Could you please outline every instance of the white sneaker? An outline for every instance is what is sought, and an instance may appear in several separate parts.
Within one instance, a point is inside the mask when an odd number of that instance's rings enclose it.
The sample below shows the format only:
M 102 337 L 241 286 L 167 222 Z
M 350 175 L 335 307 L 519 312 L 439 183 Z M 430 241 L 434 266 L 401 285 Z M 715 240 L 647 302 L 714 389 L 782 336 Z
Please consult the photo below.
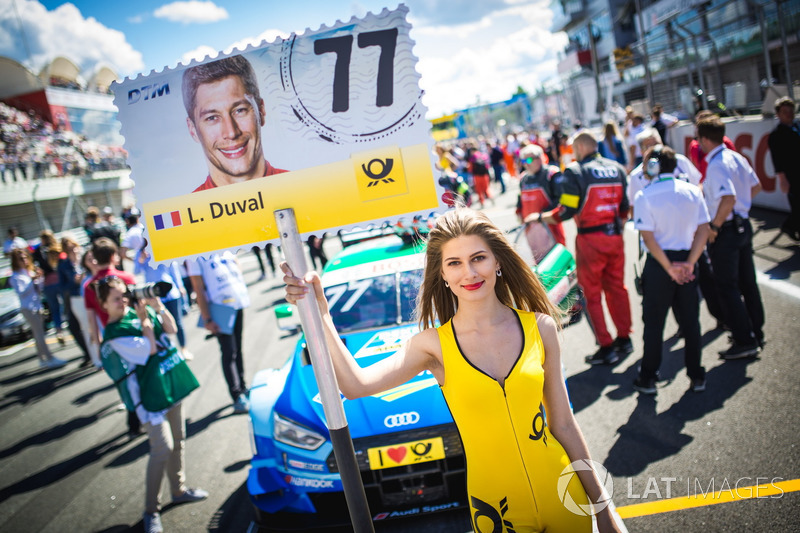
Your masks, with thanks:
M 245 414 L 249 412 L 250 408 L 250 404 L 248 398 L 243 394 L 234 402 L 233 406 L 234 414 Z
M 48 368 L 60 368 L 67 364 L 67 361 L 61 359 L 56 357 L 52 357 L 52 358 L 46 361 L 45 364 Z
M 143 528 L 145 533 L 163 533 L 163 528 L 161 522 L 159 513 L 144 513 L 143 518 Z

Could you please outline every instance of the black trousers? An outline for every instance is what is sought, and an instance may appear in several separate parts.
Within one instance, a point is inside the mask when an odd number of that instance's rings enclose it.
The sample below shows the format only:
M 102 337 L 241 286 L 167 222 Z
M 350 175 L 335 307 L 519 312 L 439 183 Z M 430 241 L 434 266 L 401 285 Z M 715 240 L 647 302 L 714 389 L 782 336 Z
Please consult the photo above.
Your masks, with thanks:
M 272 273 L 275 275 L 276 267 L 272 253 L 272 243 L 268 243 L 265 247 L 265 254 L 269 263 Z M 251 248 L 251 249 L 257 259 L 259 265 L 260 271 L 262 275 L 266 273 L 263 261 L 261 257 L 261 250 L 259 247 L 255 246 Z
M 707 309 L 712 316 L 720 322 L 725 323 L 724 316 L 718 294 L 712 266 L 708 253 L 705 249 L 698 261 L 698 281 L 701 293 L 706 303 Z
M 699 299 L 697 279 L 682 285 L 674 282 L 663 268 L 652 256 L 648 254 L 642 275 L 643 300 L 642 298 L 644 330 L 643 336 L 644 348 L 640 374 L 643 379 L 655 379 L 662 360 L 663 344 L 663 333 L 667 315 L 671 307 L 675 310 L 675 318 L 685 336 L 684 359 L 688 376 L 693 379 L 699 379 L 705 377 L 705 370 L 701 365 L 701 340 L 699 318 Z M 686 261 L 689 251 L 667 251 L 666 255 L 672 261 Z
M 223 373 L 228 387 L 231 398 L 236 401 L 240 395 L 246 391 L 244 375 L 242 345 L 243 321 L 243 310 L 238 310 L 232 334 L 218 334 L 217 339 L 219 343 L 221 351 L 221 360 Z
M 789 215 L 783 224 L 782 229 L 791 233 L 800 231 L 800 175 L 794 175 L 792 176 L 786 176 L 790 183 L 789 191 L 787 196 L 790 206 L 790 213 Z
M 70 292 L 66 291 L 62 293 L 64 305 L 64 310 L 67 318 L 68 328 L 76 343 L 80 348 L 84 355 L 84 360 L 87 361 L 91 360 L 82 329 L 78 320 L 71 308 Z
M 749 219 L 739 219 L 738 226 L 735 221 L 726 222 L 721 228 L 716 240 L 709 247 L 709 251 L 719 298 L 723 310 L 725 324 L 730 327 L 734 341 L 738 344 L 751 344 L 763 338 L 764 310 L 757 282 L 753 258 L 752 238 L 753 234 Z

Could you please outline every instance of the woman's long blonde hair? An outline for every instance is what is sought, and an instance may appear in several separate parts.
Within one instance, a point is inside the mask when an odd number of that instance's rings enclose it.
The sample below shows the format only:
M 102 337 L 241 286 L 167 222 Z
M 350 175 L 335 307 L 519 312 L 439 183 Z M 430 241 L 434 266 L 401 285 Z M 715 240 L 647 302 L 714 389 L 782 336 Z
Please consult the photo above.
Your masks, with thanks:
M 40 234 L 40 241 L 43 248 L 44 257 L 52 269 L 57 268 L 61 252 L 61 247 L 53 232 L 50 230 L 43 230 Z
M 508 306 L 527 311 L 541 312 L 558 319 L 562 313 L 550 301 L 542 284 L 532 269 L 514 249 L 503 231 L 496 227 L 484 213 L 476 212 L 464 207 L 459 207 L 439 217 L 436 221 L 436 226 L 430 232 L 427 239 L 426 258 L 423 281 L 417 299 L 416 314 L 421 328 L 435 327 L 437 318 L 440 324 L 444 324 L 454 316 L 457 308 L 457 299 L 449 288 L 445 286 L 442 274 L 442 247 L 451 240 L 463 236 L 477 236 L 484 240 L 499 263 L 502 274 L 496 278 L 495 291 L 500 302 Z
M 19 248 L 16 248 L 11 251 L 11 256 L 10 260 L 12 271 L 16 272 L 20 271 L 33 272 L 31 257 L 27 250 Z

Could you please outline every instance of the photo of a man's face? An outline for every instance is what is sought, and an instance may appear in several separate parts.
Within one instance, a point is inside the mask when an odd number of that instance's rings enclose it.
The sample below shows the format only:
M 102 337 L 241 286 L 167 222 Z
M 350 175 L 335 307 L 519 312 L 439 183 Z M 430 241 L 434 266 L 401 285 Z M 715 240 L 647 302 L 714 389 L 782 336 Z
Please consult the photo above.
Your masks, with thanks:
M 186 119 L 192 138 L 201 145 L 210 164 L 209 169 L 212 179 L 219 185 L 233 183 L 264 176 L 265 164 L 261 140 L 261 128 L 264 124 L 264 107 L 263 100 L 256 101 L 254 96 L 247 94 L 242 80 L 236 76 L 229 76 L 220 80 L 202 84 L 197 89 L 194 112 L 192 117 Z
M 272 167 L 266 159 L 262 143 L 262 128 L 266 122 L 266 111 L 255 71 L 251 63 L 242 54 L 190 67 L 184 72 L 182 78 L 182 93 L 186 116 L 186 123 L 191 138 L 202 147 L 209 173 L 194 192 L 243 182 L 285 172 L 285 170 Z

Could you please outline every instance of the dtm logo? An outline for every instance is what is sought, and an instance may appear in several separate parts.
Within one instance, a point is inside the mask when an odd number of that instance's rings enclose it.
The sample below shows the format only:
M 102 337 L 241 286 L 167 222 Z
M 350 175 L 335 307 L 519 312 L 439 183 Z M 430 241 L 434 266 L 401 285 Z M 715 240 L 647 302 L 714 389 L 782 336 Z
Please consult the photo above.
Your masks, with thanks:
M 595 167 L 591 169 L 593 176 L 599 179 L 610 179 L 617 178 L 619 174 L 617 169 L 613 167 Z
M 145 101 L 170 94 L 170 88 L 168 82 L 160 86 L 156 84 L 143 86 L 141 89 L 133 89 L 128 92 L 128 104 L 134 104 L 140 101 L 143 95 Z
M 389 428 L 392 428 L 407 425 L 416 424 L 420 419 L 420 415 L 416 412 L 407 412 L 409 413 L 404 413 L 387 416 L 384 420 L 384 425 Z

